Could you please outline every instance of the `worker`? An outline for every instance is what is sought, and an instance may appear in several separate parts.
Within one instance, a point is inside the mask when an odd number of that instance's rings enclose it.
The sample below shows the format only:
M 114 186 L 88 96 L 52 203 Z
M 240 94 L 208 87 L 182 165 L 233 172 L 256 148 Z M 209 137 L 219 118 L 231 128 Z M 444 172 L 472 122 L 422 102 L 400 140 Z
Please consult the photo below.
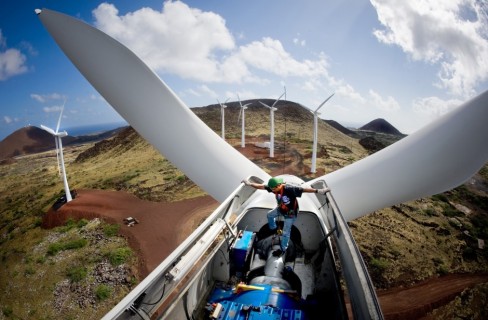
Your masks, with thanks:
M 284 223 L 280 245 L 280 249 L 273 252 L 273 256 L 279 256 L 285 253 L 289 242 L 292 227 L 297 217 L 299 211 L 299 207 L 297 198 L 301 196 L 303 192 L 308 193 L 314 193 L 325 194 L 331 190 L 329 188 L 317 189 L 313 188 L 296 186 L 284 183 L 283 179 L 279 177 L 271 177 L 267 184 L 254 183 L 247 180 L 241 181 L 246 185 L 258 189 L 266 190 L 275 194 L 278 205 L 267 213 L 268 225 L 271 231 L 278 232 L 277 224 L 275 219 L 280 215 L 284 217 Z

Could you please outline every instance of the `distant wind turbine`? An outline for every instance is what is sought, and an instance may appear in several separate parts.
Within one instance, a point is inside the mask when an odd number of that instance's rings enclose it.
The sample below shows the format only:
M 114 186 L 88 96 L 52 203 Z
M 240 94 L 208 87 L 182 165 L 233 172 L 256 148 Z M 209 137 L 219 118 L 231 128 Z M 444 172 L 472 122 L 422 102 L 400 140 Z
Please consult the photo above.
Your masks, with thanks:
M 317 151 L 318 131 L 318 116 L 321 114 L 317 111 L 335 94 L 333 92 L 333 94 L 329 96 L 326 100 L 321 103 L 318 108 L 314 111 L 302 105 L 305 108 L 312 112 L 314 116 L 313 137 L 313 141 L 312 160 L 311 173 L 315 173 L 316 171 L 316 163 Z
M 55 139 L 56 151 L 58 163 L 58 172 L 60 169 L 62 176 L 66 197 L 66 202 L 70 202 L 72 199 L 67 180 L 66 171 L 65 167 L 64 160 L 62 145 L 62 138 L 68 135 L 66 131 L 59 132 L 59 129 L 63 111 L 66 99 L 61 109 L 61 111 L 56 128 L 56 132 L 52 129 L 41 124 L 41 128 L 46 131 L 53 135 Z
M 222 139 L 226 140 L 225 139 L 225 114 L 224 110 L 227 106 L 225 104 L 229 99 L 230 98 L 226 99 L 224 103 L 219 103 L 221 102 L 217 99 L 218 102 L 221 107 L 221 118 L 222 122 L 221 127 L 221 133 Z
M 237 95 L 240 106 L 240 111 L 238 119 L 238 124 L 242 113 L 242 120 L 241 147 L 244 148 L 245 148 L 245 110 L 248 108 L 246 107 L 252 103 L 248 103 L 244 105 L 242 105 L 239 95 Z
M 274 111 L 276 111 L 278 109 L 274 107 L 280 99 L 285 93 L 283 93 L 273 104 L 272 106 L 269 106 L 264 103 L 260 101 L 261 104 L 266 107 L 270 109 L 270 158 L 273 158 L 274 156 Z

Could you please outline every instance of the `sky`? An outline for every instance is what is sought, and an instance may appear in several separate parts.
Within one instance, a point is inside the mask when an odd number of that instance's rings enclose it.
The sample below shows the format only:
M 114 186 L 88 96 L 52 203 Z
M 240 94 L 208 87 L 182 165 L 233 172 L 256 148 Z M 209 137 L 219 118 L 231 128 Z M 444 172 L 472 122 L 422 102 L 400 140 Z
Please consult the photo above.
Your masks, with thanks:
M 112 36 L 137 54 L 181 99 L 190 108 L 216 104 L 217 100 L 276 99 L 286 90 L 286 100 L 294 101 L 314 110 L 330 95 L 335 94 L 320 110 L 320 118 L 336 121 L 348 127 L 359 127 L 377 118 L 385 119 L 403 133 L 410 134 L 465 102 L 488 89 L 488 3 L 481 0 L 328 0 L 280 0 L 132 1 L 1 0 L 0 5 L 0 141 L 17 129 L 29 125 L 55 127 L 63 104 L 64 108 L 60 129 L 103 123 L 119 123 L 123 120 L 75 68 L 55 43 L 33 11 L 37 8 L 49 8 L 80 19 Z

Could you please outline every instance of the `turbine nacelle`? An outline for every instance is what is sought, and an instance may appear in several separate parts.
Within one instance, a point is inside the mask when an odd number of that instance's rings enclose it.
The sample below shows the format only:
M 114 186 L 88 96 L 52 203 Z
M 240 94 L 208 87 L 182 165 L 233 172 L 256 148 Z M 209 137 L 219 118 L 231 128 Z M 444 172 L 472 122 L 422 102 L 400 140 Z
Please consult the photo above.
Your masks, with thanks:
M 273 112 L 278 110 L 277 108 L 270 106 L 269 106 L 266 104 L 260 101 L 259 101 L 263 106 L 269 109 Z
M 46 126 L 41 124 L 40 126 L 41 128 L 49 133 L 54 136 L 62 138 L 68 136 L 68 134 L 65 130 L 60 132 L 59 131 L 55 131 L 52 129 Z
M 224 102 L 224 103 L 222 103 L 217 99 L 216 99 L 218 103 L 221 107 L 223 110 L 223 108 L 227 108 L 227 105 L 225 103 L 227 103 L 229 99 L 228 97 Z

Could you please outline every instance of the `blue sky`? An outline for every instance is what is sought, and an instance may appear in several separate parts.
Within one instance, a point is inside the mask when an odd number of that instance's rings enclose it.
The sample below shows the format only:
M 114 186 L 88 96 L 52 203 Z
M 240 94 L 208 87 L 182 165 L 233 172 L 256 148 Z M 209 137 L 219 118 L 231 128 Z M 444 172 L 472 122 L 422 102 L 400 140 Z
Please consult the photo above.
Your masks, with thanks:
M 405 1 L 311 0 L 307 1 L 277 0 L 138 1 L 127 1 L 5 0 L 0 2 L 0 140 L 19 128 L 31 124 L 55 127 L 62 103 L 67 99 L 60 129 L 84 125 L 123 121 L 81 75 L 64 55 L 44 28 L 34 12 L 36 8 L 49 8 L 78 18 L 102 30 L 123 43 L 138 55 L 172 88 L 189 107 L 199 107 L 225 100 L 236 101 L 238 93 L 241 99 L 278 98 L 286 87 L 286 98 L 314 109 L 331 94 L 336 93 L 321 110 L 321 118 L 335 120 L 347 126 L 360 126 L 377 118 L 384 118 L 404 133 L 411 133 L 478 94 L 488 89 L 488 6 L 481 0 L 419 0 Z

